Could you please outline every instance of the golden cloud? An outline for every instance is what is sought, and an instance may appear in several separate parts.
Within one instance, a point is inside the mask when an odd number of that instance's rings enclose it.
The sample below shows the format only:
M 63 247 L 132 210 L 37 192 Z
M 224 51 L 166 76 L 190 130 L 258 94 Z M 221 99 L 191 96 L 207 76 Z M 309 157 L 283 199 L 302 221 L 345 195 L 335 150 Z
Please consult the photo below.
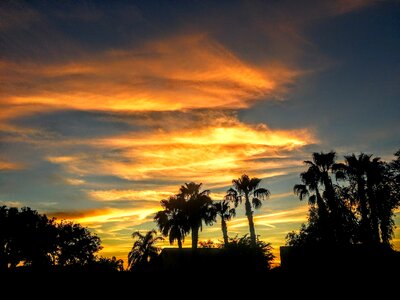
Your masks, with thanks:
M 308 206 L 302 206 L 294 209 L 289 209 L 266 214 L 258 215 L 254 216 L 254 222 L 256 226 L 265 226 L 275 228 L 274 224 L 289 223 L 299 223 L 306 222 L 307 218 Z M 236 218 L 230 222 L 230 228 L 235 229 L 244 227 L 248 227 L 248 222 L 247 218 Z
M 24 168 L 25 166 L 21 163 L 12 162 L 8 161 L 0 160 L 0 171 L 4 171 L 19 170 Z
M 254 66 L 242 60 L 220 44 L 203 35 L 194 35 L 167 39 L 148 43 L 140 48 L 120 51 L 116 50 L 79 59 L 70 63 L 44 64 L 29 62 L 18 63 L 7 61 L 0 61 L 0 79 L 3 83 L 1 96 L 8 107 L 17 111 L 26 106 L 30 107 L 40 105 L 47 109 L 66 109 L 130 111 L 154 111 L 177 110 L 200 108 L 241 108 L 248 107 L 250 103 L 268 96 L 275 96 L 283 91 L 286 84 L 292 82 L 299 72 L 274 63 L 264 66 Z
M 245 172 L 264 178 L 286 174 L 290 168 L 301 166 L 301 162 L 290 158 L 290 152 L 295 151 L 306 145 L 315 142 L 315 138 L 310 130 L 305 129 L 289 130 L 273 130 L 264 125 L 249 125 L 232 118 L 224 123 L 218 121 L 205 127 L 166 131 L 160 130 L 141 132 L 136 132 L 132 134 L 98 139 L 89 139 L 81 142 L 98 149 L 101 153 L 97 155 L 81 153 L 67 156 L 50 156 L 46 158 L 51 162 L 65 166 L 68 172 L 76 176 L 88 174 L 102 174 L 111 175 L 130 180 L 153 180 L 157 181 L 174 180 L 180 182 L 184 182 L 192 180 L 206 183 L 209 187 L 224 186 L 229 185 L 232 179 Z M 126 196 L 131 197 L 143 197 L 145 192 L 151 199 L 157 199 L 172 190 L 155 190 L 142 191 L 133 196 L 138 191 L 92 191 L 90 195 L 99 200 L 111 200 L 121 199 Z M 109 151 L 117 154 L 103 155 Z
M 100 201 L 107 201 L 130 200 L 140 200 L 159 201 L 167 198 L 173 194 L 173 192 L 167 192 L 168 187 L 162 187 L 162 191 L 156 190 L 131 190 L 133 189 L 123 190 L 114 189 L 108 190 L 92 190 L 88 192 L 91 198 Z M 174 187 L 173 189 L 175 190 L 178 188 Z

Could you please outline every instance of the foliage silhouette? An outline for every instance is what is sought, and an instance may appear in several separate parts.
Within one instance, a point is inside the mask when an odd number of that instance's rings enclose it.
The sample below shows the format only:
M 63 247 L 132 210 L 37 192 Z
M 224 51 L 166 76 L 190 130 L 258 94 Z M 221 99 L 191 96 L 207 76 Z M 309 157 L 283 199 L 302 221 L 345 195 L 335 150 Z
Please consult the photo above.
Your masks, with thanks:
M 221 228 L 223 235 L 223 239 L 225 244 L 228 244 L 229 240 L 228 238 L 227 221 L 231 220 L 236 215 L 236 211 L 235 208 L 231 208 L 230 206 L 230 202 L 226 200 L 222 200 L 224 201 L 215 201 L 214 203 L 214 207 L 216 214 L 220 217 L 221 221 Z
M 124 271 L 123 261 L 122 259 L 118 259 L 114 256 L 111 258 L 105 257 L 101 257 L 94 263 L 94 267 L 96 271 L 107 272 L 120 272 Z
M 333 184 L 331 176 L 336 172 L 338 168 L 335 162 L 336 153 L 332 151 L 328 153 L 312 153 L 312 161 L 304 161 L 308 169 L 299 175 L 303 183 L 294 186 L 294 193 L 298 195 L 301 201 L 307 196 L 311 207 L 316 206 L 317 213 L 311 213 L 309 219 L 313 224 L 314 227 L 312 231 L 316 234 L 314 239 L 318 239 L 321 243 L 332 244 L 340 244 L 344 245 L 349 244 L 353 241 L 354 237 L 353 229 L 355 224 L 355 220 L 349 203 L 339 196 L 341 192 L 338 186 Z
M 13 270 L 22 265 L 26 268 L 32 270 L 50 270 L 56 268 L 58 269 L 67 267 L 80 268 L 88 268 L 96 264 L 97 260 L 95 255 L 101 248 L 99 238 L 87 229 L 78 224 L 64 221 L 57 223 L 55 219 L 50 219 L 45 215 L 40 214 L 36 211 L 26 207 L 20 209 L 3 206 L 0 209 L 0 271 Z
M 179 248 L 182 248 L 182 243 L 186 234 L 190 232 L 192 233 L 192 248 L 196 250 L 198 242 L 199 230 L 202 231 L 203 222 L 207 225 L 212 225 L 216 217 L 216 212 L 209 194 L 209 190 L 200 191 L 202 183 L 198 184 L 191 182 L 180 187 L 180 190 L 178 194 L 170 197 L 169 199 L 161 201 L 162 211 L 157 212 L 154 219 L 162 235 L 166 237 L 168 236 L 170 244 L 177 240 Z
M 235 264 L 235 268 L 242 270 L 262 271 L 269 270 L 274 257 L 272 253 L 272 248 L 271 244 L 258 239 L 258 236 L 256 239 L 256 245 L 254 246 L 252 239 L 246 235 L 239 238 L 237 236 L 229 239 L 229 243 L 223 246 L 223 249 L 226 255 L 231 258 L 232 264 Z
M 161 249 L 155 245 L 164 238 L 156 236 L 157 232 L 154 230 L 150 230 L 144 235 L 137 231 L 132 234 L 132 236 L 135 240 L 131 250 L 128 255 L 128 269 L 132 271 L 139 270 L 146 270 L 150 263 L 152 259 L 153 260 L 157 257 Z
M 284 249 L 285 255 L 292 252 L 291 262 L 296 265 L 302 261 L 310 260 L 327 262 L 326 258 L 335 254 L 336 260 L 328 266 L 333 268 L 335 264 L 342 265 L 339 261 L 351 258 L 360 267 L 372 259 L 382 259 L 387 256 L 395 262 L 400 263 L 399 256 L 392 251 L 390 241 L 393 236 L 394 220 L 393 222 L 394 210 L 400 205 L 399 194 L 399 152 L 395 153 L 396 159 L 389 163 L 382 162 L 380 158 L 362 153 L 357 156 L 354 154 L 345 156 L 345 163 L 334 163 L 334 154 L 330 151 L 329 156 L 323 153 L 313 153 L 313 162 L 307 161 L 308 170 L 300 175 L 303 184 L 294 186 L 294 191 L 301 200 L 308 196 L 310 205 L 308 223 L 302 225 L 299 233 L 291 232 L 286 236 L 286 244 L 294 249 Z M 333 185 L 328 172 L 335 174 L 337 179 L 344 185 Z M 324 226 L 325 217 L 329 222 L 328 231 Z M 335 216 L 333 208 L 335 202 L 337 214 Z M 326 210 L 320 207 L 328 206 Z M 322 196 L 319 189 L 323 189 Z
M 176 196 L 179 198 L 183 198 L 186 202 L 186 208 L 187 218 L 188 224 L 190 228 L 192 236 L 192 249 L 197 249 L 198 240 L 199 234 L 199 230 L 202 231 L 203 222 L 207 225 L 212 225 L 215 220 L 216 215 L 212 200 L 209 195 L 211 191 L 207 190 L 200 191 L 202 183 L 198 184 L 192 182 L 186 183 L 180 189 L 180 193 Z
M 253 246 L 256 246 L 257 242 L 257 237 L 256 237 L 254 224 L 252 206 L 256 209 L 260 208 L 262 205 L 262 200 L 267 199 L 271 192 L 267 189 L 259 187 L 261 179 L 255 178 L 250 178 L 245 174 L 240 177 L 240 178 L 232 180 L 233 187 L 228 190 L 225 198 L 228 200 L 233 201 L 236 207 L 242 203 L 243 197 L 245 201 L 245 210 L 249 225 L 250 237 Z
M 75 224 L 71 222 L 62 221 L 58 226 L 59 233 L 57 237 L 57 264 L 61 266 L 67 266 L 71 265 L 80 266 L 84 266 L 95 262 L 96 258 L 95 253 L 102 249 L 100 238 L 92 234 L 88 229 L 83 227 L 79 224 Z
M 173 244 L 175 240 L 178 242 L 178 246 L 181 250 L 184 240 L 185 236 L 189 231 L 190 227 L 187 221 L 186 206 L 186 202 L 184 198 L 176 196 L 172 196 L 167 200 L 162 200 L 161 203 L 163 210 L 156 213 L 154 220 L 163 236 L 167 237 L 168 235 L 170 244 Z
M 204 241 L 200 241 L 199 244 L 199 248 L 204 248 L 208 249 L 213 248 L 220 248 L 220 244 L 214 243 L 214 241 L 210 240 L 206 240 Z

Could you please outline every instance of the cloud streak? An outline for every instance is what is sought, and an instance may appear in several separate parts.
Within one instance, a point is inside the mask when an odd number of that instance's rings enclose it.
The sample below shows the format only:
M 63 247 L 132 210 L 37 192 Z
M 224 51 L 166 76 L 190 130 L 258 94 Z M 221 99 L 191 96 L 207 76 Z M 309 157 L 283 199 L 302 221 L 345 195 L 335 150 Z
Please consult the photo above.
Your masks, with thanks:
M 126 135 L 84 140 L 79 142 L 94 149 L 90 156 L 85 153 L 76 153 L 72 155 L 52 156 L 46 157 L 49 162 L 63 166 L 73 177 L 96 173 L 101 174 L 109 174 L 129 180 L 147 180 L 164 181 L 169 178 L 177 182 L 185 182 L 191 180 L 203 182 L 213 187 L 228 185 L 232 179 L 244 172 L 250 172 L 261 177 L 268 177 L 286 174 L 293 167 L 301 166 L 301 162 L 292 160 L 290 153 L 316 141 L 312 132 L 306 129 L 286 130 L 275 130 L 268 128 L 265 124 L 253 125 L 245 124 L 232 117 L 227 117 L 222 120 L 212 120 L 208 126 L 168 130 L 156 130 L 131 133 Z M 92 192 L 99 199 L 106 199 L 105 194 Z M 119 198 L 115 192 L 108 194 L 112 199 Z M 155 191 L 149 191 L 149 196 Z M 97 156 L 92 153 L 100 152 Z
M 234 109 L 247 107 L 252 103 L 268 97 L 276 97 L 285 90 L 285 85 L 291 82 L 299 75 L 298 71 L 289 69 L 282 65 L 272 63 L 264 66 L 254 66 L 244 61 L 217 42 L 204 35 L 193 35 L 148 42 L 144 47 L 104 52 L 66 63 L 45 64 L 32 62 L 17 63 L 9 61 L 0 61 L 0 79 L 4 84 L 1 92 L 2 102 L 15 110 L 6 114 L 10 117 L 27 107 L 39 105 L 48 110 L 65 109 L 119 111 L 153 111 L 180 110 L 200 108 L 225 108 Z

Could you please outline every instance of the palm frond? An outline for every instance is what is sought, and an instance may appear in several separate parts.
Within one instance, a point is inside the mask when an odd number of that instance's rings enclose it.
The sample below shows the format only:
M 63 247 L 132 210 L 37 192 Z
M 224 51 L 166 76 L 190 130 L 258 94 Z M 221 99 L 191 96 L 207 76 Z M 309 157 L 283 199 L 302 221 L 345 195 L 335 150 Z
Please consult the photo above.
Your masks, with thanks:
M 262 205 L 262 201 L 258 198 L 257 197 L 253 197 L 252 200 L 252 204 L 255 209 L 259 209 Z
M 253 195 L 254 193 L 254 196 L 261 199 L 262 200 L 263 200 L 269 197 L 270 195 L 270 191 L 268 189 L 264 188 L 259 188 L 255 190 L 254 189 Z

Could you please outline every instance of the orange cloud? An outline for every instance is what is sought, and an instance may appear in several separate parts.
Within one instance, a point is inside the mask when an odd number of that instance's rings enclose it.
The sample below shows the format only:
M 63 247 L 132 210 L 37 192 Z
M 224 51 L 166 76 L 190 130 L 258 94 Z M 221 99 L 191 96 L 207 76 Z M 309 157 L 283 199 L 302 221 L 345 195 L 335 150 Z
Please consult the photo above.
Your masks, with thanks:
M 19 170 L 24 168 L 24 165 L 20 163 L 11 162 L 7 161 L 0 160 L 0 171 L 6 171 L 15 170 Z
M 159 201 L 167 198 L 173 194 L 173 192 L 167 192 L 168 187 L 162 187 L 162 191 L 156 190 L 120 190 L 116 189 L 106 190 L 92 190 L 88 192 L 91 198 L 100 201 L 107 201 L 130 200 L 140 200 Z M 177 188 L 173 187 L 174 192 Z
M 263 226 L 275 228 L 274 224 L 289 223 L 301 223 L 306 221 L 307 217 L 308 207 L 306 206 L 302 206 L 297 208 L 285 210 L 267 214 L 257 215 L 254 218 L 254 222 L 256 226 Z M 236 218 L 229 222 L 230 229 L 234 229 L 237 228 L 248 227 L 248 220 L 245 218 Z
M 177 110 L 200 108 L 246 108 L 253 102 L 269 96 L 276 96 L 283 91 L 285 85 L 293 81 L 299 72 L 274 63 L 263 66 L 254 66 L 244 61 L 218 43 L 203 35 L 194 35 L 167 39 L 148 43 L 143 47 L 120 51 L 116 50 L 79 59 L 71 63 L 41 64 L 33 62 L 15 63 L 8 61 L 0 61 L 0 79 L 4 83 L 0 94 L 5 104 L 14 110 L 19 110 L 26 106 L 30 107 L 40 105 L 47 109 L 67 109 L 129 111 L 154 111 Z
M 52 156 L 46 157 L 49 161 L 66 167 L 68 172 L 76 176 L 88 174 L 109 174 L 130 180 L 144 180 L 148 179 L 158 181 L 167 179 L 182 182 L 192 180 L 207 183 L 210 187 L 223 186 L 229 185 L 230 181 L 241 173 L 249 172 L 260 177 L 269 177 L 287 174 L 292 167 L 301 167 L 301 161 L 291 159 L 288 153 L 316 141 L 311 131 L 306 129 L 290 130 L 273 130 L 264 125 L 247 125 L 231 117 L 227 122 L 216 121 L 208 126 L 198 128 L 176 129 L 167 131 L 156 130 L 100 139 L 86 140 L 81 142 L 106 152 L 110 150 L 117 151 L 117 155 L 90 154 L 78 153 L 72 156 Z M 105 192 L 91 192 L 93 197 L 99 200 L 116 200 L 126 196 L 133 197 L 133 193 L 129 195 L 129 191 L 114 191 Z M 149 190 L 147 196 L 159 199 L 160 193 L 171 192 L 171 190 Z M 140 197 L 145 195 L 136 194 Z

